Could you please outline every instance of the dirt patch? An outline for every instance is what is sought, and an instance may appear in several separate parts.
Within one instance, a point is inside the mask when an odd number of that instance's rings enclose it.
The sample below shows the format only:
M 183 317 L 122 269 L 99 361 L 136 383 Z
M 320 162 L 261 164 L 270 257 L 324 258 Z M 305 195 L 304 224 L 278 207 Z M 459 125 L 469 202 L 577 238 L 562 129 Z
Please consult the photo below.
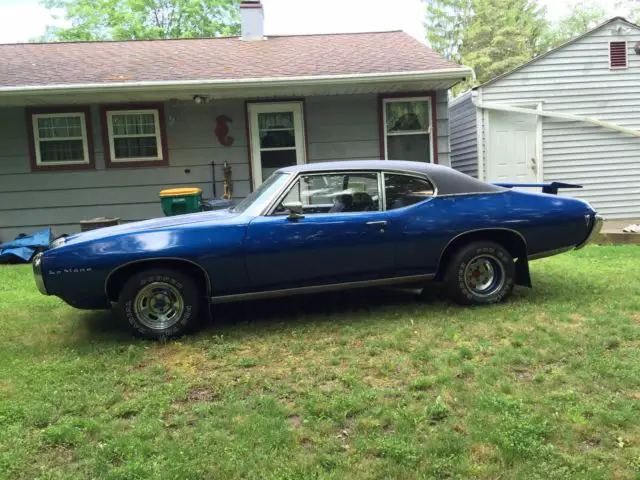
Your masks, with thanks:
M 287 420 L 293 428 L 299 428 L 301 427 L 303 422 L 302 421 L 297 415 L 292 415 L 287 418 Z
M 586 451 L 601 447 L 600 446 L 601 442 L 600 438 L 595 437 L 591 437 L 586 439 L 582 442 L 583 449 Z
M 141 371 L 145 369 L 151 364 L 151 360 L 149 359 L 145 359 L 137 365 L 133 367 L 133 370 L 136 371 Z
M 491 463 L 499 458 L 500 455 L 497 447 L 491 444 L 485 443 L 474 443 L 471 447 L 471 457 L 475 463 Z
M 581 315 L 576 313 L 573 313 L 569 315 L 569 319 L 570 319 L 572 324 L 577 326 L 583 324 L 585 320 L 586 320 L 584 316 Z
M 183 345 L 178 343 L 160 346 L 150 350 L 150 358 L 143 360 L 143 363 L 157 362 L 163 364 L 171 374 L 179 376 L 195 376 L 207 361 L 207 359 L 204 352 L 198 349 L 188 348 Z
M 517 366 L 515 367 L 507 368 L 507 371 L 510 371 L 518 380 L 525 381 L 532 381 L 536 374 L 536 370 L 524 367 Z
M 535 321 L 538 323 L 545 323 L 549 322 L 550 318 L 549 317 L 545 312 L 540 312 L 535 315 Z
M 66 465 L 69 465 L 76 461 L 74 450 L 63 446 L 54 446 L 56 447 L 43 449 L 39 453 L 39 461 L 46 465 L 49 470 L 57 467 L 62 467 Z
M 467 430 L 463 425 L 459 423 L 455 423 L 452 428 L 455 431 L 458 433 L 465 435 L 467 434 Z
M 187 395 L 187 402 L 191 403 L 202 402 L 211 402 L 216 400 L 216 396 L 210 391 L 205 389 L 190 389 Z

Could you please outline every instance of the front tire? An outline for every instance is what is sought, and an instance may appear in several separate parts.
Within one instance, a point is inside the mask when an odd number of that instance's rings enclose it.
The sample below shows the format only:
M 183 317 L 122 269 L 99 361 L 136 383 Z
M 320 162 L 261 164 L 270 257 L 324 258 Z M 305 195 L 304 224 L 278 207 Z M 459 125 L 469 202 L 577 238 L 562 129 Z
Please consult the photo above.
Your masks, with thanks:
M 471 243 L 460 248 L 453 256 L 448 264 L 444 280 L 448 293 L 458 303 L 465 305 L 483 305 L 499 303 L 507 299 L 511 295 L 515 282 L 515 267 L 512 255 L 502 246 L 493 242 L 480 241 Z
M 144 338 L 156 340 L 168 339 L 183 335 L 195 324 L 199 314 L 199 293 L 195 282 L 188 276 L 178 271 L 161 269 L 152 269 L 133 275 L 124 285 L 119 296 L 117 309 L 120 316 L 128 323 L 135 334 Z

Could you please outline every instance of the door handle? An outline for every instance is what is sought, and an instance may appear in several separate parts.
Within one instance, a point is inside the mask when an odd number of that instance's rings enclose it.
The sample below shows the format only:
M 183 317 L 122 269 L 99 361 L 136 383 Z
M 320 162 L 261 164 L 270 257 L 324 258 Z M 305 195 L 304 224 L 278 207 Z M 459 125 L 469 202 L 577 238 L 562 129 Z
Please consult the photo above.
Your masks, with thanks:
M 537 163 L 535 158 L 531 158 L 531 168 L 534 173 L 537 173 Z
M 387 225 L 387 221 L 369 221 L 371 222 L 367 222 L 367 225 L 377 226 L 384 227 Z

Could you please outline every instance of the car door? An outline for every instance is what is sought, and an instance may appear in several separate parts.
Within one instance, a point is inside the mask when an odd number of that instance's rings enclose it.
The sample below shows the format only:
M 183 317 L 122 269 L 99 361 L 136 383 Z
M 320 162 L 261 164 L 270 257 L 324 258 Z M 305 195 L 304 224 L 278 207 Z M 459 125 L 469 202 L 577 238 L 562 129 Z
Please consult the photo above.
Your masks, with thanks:
M 247 269 L 252 288 L 263 290 L 376 279 L 389 275 L 394 265 L 393 243 L 387 234 L 388 216 L 381 208 L 381 178 L 378 172 L 334 172 L 328 173 L 301 174 L 288 191 L 271 211 L 252 220 L 248 228 L 245 242 Z
M 448 229 L 452 220 L 438 212 L 436 202 L 434 201 L 435 187 L 429 180 L 423 177 L 406 173 L 392 172 L 385 172 L 383 176 L 385 207 L 389 220 L 387 232 L 394 243 L 394 256 L 395 276 L 435 274 L 443 247 L 450 235 Z

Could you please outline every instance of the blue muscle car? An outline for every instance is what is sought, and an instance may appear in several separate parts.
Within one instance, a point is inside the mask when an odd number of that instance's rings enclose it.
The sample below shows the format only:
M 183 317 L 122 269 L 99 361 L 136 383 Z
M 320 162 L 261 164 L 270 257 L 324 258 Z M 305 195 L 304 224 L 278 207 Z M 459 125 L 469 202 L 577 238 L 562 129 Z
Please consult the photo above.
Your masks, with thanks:
M 551 194 L 518 191 L 480 181 L 446 167 L 422 163 L 393 161 L 346 161 L 303 165 L 280 169 L 244 200 L 231 209 L 144 221 L 91 231 L 57 240 L 48 251 L 36 257 L 33 264 L 36 283 L 42 293 L 59 297 L 74 307 L 85 309 L 105 309 L 114 305 L 136 333 L 149 338 L 164 338 L 183 334 L 211 304 L 323 291 L 386 285 L 422 285 L 429 280 L 442 281 L 452 298 L 463 304 L 492 304 L 507 299 L 515 285 L 531 286 L 528 261 L 583 247 L 600 228 L 602 220 L 587 202 Z M 547 192 L 559 189 L 563 184 L 544 185 Z

